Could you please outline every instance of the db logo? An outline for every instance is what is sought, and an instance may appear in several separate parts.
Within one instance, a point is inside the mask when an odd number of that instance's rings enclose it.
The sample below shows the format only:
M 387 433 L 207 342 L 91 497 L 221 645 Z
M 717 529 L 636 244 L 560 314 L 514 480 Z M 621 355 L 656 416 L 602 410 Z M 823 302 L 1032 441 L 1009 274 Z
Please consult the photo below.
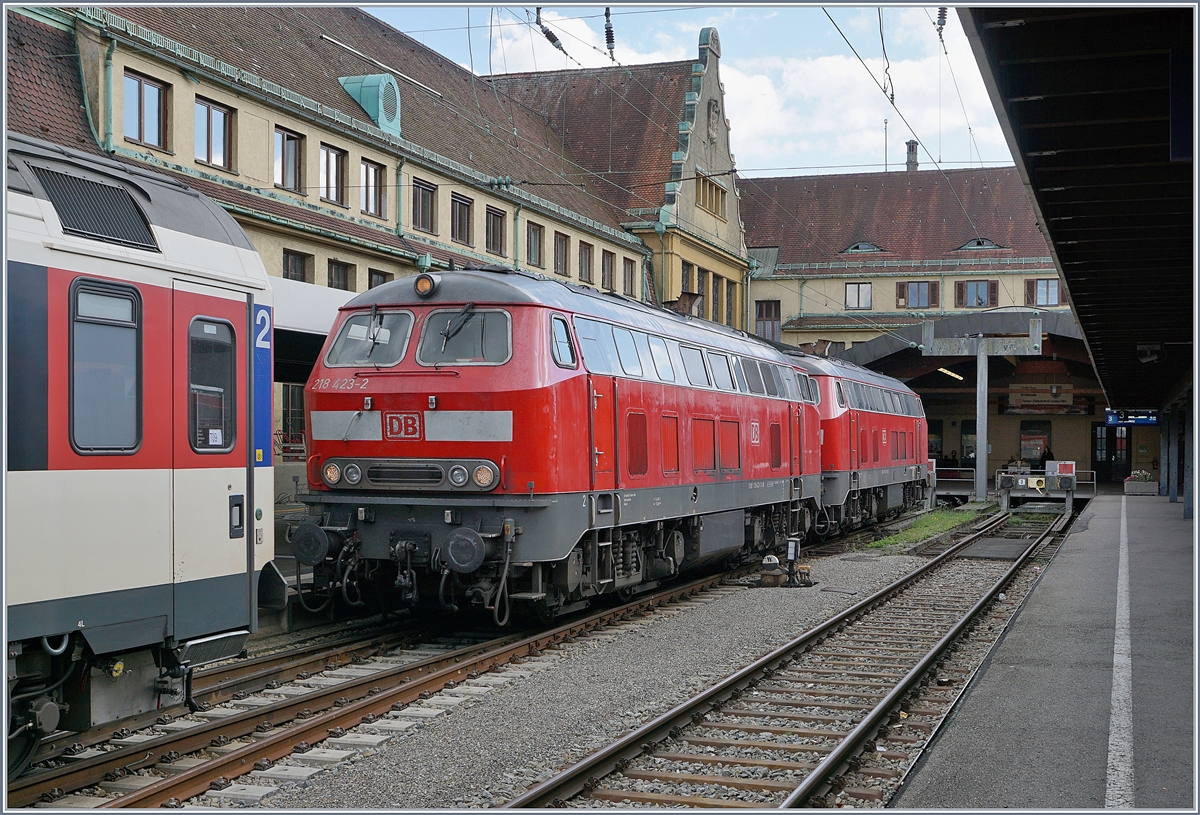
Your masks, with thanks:
M 421 435 L 420 420 L 419 414 L 413 413 L 384 413 L 385 427 L 385 439 L 390 440 L 405 440 L 420 439 Z
M 758 422 L 750 422 L 750 429 L 751 445 L 760 445 L 760 426 Z

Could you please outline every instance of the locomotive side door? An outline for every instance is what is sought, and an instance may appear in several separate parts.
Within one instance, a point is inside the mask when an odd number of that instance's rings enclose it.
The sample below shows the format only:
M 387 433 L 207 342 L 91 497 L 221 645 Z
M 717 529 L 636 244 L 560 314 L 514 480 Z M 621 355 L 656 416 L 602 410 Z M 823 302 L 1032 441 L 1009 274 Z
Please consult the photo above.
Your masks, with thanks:
M 792 436 L 793 441 L 791 446 L 793 451 L 792 455 L 793 459 L 792 470 L 792 475 L 799 475 L 803 473 L 803 408 L 802 404 L 794 404 L 793 409 Z
M 173 508 L 173 579 L 175 638 L 180 641 L 196 634 L 248 627 L 256 620 L 251 588 L 253 523 L 246 510 L 254 504 L 248 491 L 251 444 L 249 366 L 251 339 L 248 296 L 242 292 L 176 280 L 173 287 L 171 425 L 173 444 L 172 500 Z
M 589 418 L 589 438 L 591 442 L 591 490 L 612 490 L 616 488 L 615 464 L 617 439 L 616 434 L 616 377 L 590 374 L 588 380 L 591 397 L 591 408 Z
M 850 469 L 856 469 L 859 467 L 859 444 L 858 431 L 859 417 L 856 410 L 848 409 L 847 413 L 849 417 L 849 432 L 848 436 L 850 459 Z

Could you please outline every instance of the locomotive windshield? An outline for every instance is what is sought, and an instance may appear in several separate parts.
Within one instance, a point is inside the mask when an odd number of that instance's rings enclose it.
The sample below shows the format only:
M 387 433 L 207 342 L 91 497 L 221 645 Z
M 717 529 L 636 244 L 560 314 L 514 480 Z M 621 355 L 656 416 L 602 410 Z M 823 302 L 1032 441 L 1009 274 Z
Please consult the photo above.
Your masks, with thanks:
M 326 365 L 332 367 L 365 366 L 385 367 L 394 365 L 400 361 L 405 351 L 413 320 L 409 312 L 373 312 L 352 315 L 343 325 L 326 359 Z
M 423 365 L 501 365 L 511 358 L 511 317 L 506 311 L 475 309 L 472 303 L 457 310 L 437 310 L 430 313 L 425 321 L 416 360 Z

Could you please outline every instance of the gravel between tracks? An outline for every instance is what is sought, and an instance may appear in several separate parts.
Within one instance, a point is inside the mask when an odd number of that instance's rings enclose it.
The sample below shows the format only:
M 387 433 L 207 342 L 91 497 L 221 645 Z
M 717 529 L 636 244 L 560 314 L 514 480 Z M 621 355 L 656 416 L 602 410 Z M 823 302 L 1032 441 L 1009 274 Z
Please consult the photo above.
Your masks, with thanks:
M 816 587 L 800 589 L 757 588 L 727 594 L 704 605 L 686 606 L 629 624 L 615 636 L 584 637 L 556 652 L 556 664 L 456 709 L 375 750 L 318 775 L 302 788 L 284 789 L 262 803 L 268 808 L 406 808 L 487 807 L 502 803 L 542 779 L 675 706 L 700 688 L 706 687 L 926 562 L 922 557 L 857 555 L 815 559 L 810 562 Z

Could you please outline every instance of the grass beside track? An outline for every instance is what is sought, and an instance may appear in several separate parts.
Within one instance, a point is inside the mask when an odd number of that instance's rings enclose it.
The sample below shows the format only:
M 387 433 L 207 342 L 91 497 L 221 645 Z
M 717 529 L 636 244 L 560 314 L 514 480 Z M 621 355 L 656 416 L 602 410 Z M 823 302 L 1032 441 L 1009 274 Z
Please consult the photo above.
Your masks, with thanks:
M 923 541 L 961 525 L 972 521 L 982 514 L 982 510 L 973 509 L 939 509 L 920 516 L 912 526 L 885 538 L 866 544 L 866 548 L 888 548 L 893 546 L 915 544 Z

